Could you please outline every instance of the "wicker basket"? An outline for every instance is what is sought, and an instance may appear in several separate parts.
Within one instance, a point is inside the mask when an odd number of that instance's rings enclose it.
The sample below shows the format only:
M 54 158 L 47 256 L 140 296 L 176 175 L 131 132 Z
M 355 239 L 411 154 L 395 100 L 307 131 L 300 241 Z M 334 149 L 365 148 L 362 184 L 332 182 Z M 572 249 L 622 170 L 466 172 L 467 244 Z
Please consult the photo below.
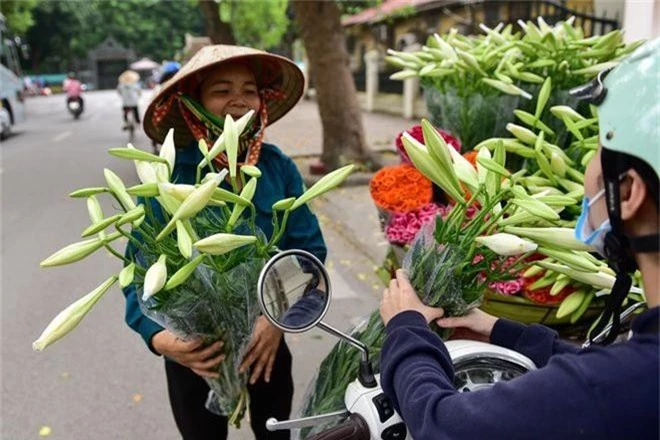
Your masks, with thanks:
M 570 322 L 571 314 L 559 319 L 555 317 L 560 304 L 550 305 L 535 303 L 523 297 L 517 296 L 506 296 L 487 291 L 480 309 L 492 315 L 528 324 L 536 323 L 551 326 L 575 325 L 586 320 L 592 320 L 602 312 L 602 305 L 596 304 L 592 304 L 575 324 Z

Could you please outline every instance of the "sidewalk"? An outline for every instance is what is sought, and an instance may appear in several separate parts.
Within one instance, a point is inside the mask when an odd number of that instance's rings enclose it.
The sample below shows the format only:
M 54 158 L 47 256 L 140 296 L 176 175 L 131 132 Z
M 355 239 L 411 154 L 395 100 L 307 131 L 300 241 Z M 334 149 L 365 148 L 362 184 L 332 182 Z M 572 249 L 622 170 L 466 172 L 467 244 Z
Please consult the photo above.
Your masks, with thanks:
M 275 144 L 296 161 L 306 183 L 309 187 L 322 176 L 310 176 L 309 165 L 321 155 L 323 147 L 323 130 L 316 102 L 311 100 L 303 100 L 289 113 L 281 120 L 266 130 L 265 140 Z M 380 113 L 371 113 L 363 112 L 362 117 L 367 146 L 370 151 L 378 154 L 384 164 L 398 163 L 398 158 L 396 154 L 395 139 L 400 132 L 408 129 L 413 125 L 420 122 L 416 119 L 408 120 L 398 116 Z M 368 184 L 372 174 L 364 172 L 356 172 L 346 182 L 347 186 L 363 185 Z
M 300 157 L 317 156 L 322 153 L 323 137 L 323 131 L 316 101 L 308 100 L 302 100 L 282 119 L 266 130 L 266 141 L 275 143 L 287 154 L 294 158 Z M 386 150 L 395 151 L 394 140 L 397 134 L 418 122 L 397 116 L 380 113 L 369 113 L 363 112 L 363 121 L 366 140 L 368 147 L 373 151 L 379 151 Z

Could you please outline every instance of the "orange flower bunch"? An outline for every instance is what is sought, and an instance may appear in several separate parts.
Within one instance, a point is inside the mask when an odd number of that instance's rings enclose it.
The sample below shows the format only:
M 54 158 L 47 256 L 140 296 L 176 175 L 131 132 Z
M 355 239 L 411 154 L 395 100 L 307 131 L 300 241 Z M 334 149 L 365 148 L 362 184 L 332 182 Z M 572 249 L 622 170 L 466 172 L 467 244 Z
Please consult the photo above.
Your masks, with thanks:
M 375 174 L 370 183 L 370 190 L 372 198 L 378 207 L 389 211 L 400 212 L 410 212 L 418 209 L 432 200 L 432 183 L 416 169 L 410 165 L 402 164 L 402 165 L 386 167 L 381 169 Z

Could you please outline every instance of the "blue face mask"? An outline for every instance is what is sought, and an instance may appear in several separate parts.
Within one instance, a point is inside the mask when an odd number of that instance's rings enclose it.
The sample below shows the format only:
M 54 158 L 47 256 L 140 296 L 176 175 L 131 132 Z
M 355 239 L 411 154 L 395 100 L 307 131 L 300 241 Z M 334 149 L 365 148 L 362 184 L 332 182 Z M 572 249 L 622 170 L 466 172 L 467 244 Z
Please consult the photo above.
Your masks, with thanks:
M 595 230 L 590 226 L 589 217 L 590 207 L 601 198 L 605 195 L 605 189 L 600 190 L 590 202 L 589 197 L 585 196 L 583 199 L 582 206 L 582 211 L 575 228 L 575 238 L 595 248 L 600 255 L 605 257 L 605 244 L 604 242 L 606 234 L 611 230 L 611 225 L 609 219 L 604 220 L 599 227 Z

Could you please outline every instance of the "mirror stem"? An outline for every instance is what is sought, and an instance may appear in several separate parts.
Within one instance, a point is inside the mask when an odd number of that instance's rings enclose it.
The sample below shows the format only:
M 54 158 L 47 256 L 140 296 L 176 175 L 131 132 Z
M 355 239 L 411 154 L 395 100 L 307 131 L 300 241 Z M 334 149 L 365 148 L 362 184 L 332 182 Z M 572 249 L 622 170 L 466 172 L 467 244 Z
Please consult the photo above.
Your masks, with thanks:
M 362 342 L 348 335 L 321 321 L 320 321 L 317 326 L 327 332 L 346 341 L 348 343 L 361 351 L 361 358 L 358 379 L 363 386 L 367 388 L 373 388 L 377 387 L 377 382 L 374 376 L 372 367 L 369 358 L 369 354 L 367 346 Z

